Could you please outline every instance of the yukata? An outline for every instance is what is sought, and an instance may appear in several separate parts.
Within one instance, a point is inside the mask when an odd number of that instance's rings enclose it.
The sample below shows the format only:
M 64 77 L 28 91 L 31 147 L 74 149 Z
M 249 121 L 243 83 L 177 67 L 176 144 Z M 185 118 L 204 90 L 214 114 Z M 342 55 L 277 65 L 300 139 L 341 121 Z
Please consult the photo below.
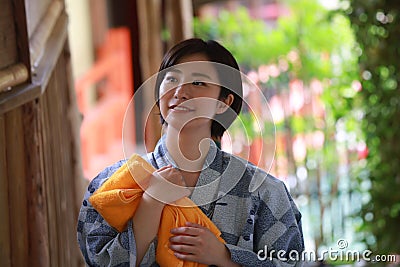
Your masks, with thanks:
M 189 198 L 208 216 L 221 232 L 221 236 L 225 241 L 233 261 L 243 266 L 301 266 L 302 262 L 291 257 L 301 255 L 304 249 L 304 244 L 301 223 L 301 215 L 282 181 L 278 180 L 252 164 L 240 158 L 220 150 L 211 140 L 208 154 L 196 185 Z M 136 246 L 132 220 L 128 221 L 128 226 L 123 232 L 119 232 L 108 224 L 97 211 L 93 208 L 88 199 L 114 172 L 124 164 L 127 160 L 122 160 L 102 171 L 89 185 L 83 201 L 79 215 L 77 229 L 79 246 L 88 266 L 136 266 Z M 156 146 L 154 152 L 149 153 L 143 157 L 157 169 L 169 165 L 176 166 L 166 148 L 164 135 Z M 155 261 L 157 238 L 154 238 L 139 266 L 159 266 Z

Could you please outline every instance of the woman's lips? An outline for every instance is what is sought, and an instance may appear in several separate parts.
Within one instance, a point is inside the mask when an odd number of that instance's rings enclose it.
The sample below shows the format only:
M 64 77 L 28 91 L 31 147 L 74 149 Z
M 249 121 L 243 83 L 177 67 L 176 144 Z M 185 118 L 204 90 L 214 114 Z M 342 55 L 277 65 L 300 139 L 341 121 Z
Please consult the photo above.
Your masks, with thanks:
M 190 112 L 194 110 L 184 106 L 173 105 L 174 106 L 170 106 L 170 109 L 174 111 L 181 112 Z

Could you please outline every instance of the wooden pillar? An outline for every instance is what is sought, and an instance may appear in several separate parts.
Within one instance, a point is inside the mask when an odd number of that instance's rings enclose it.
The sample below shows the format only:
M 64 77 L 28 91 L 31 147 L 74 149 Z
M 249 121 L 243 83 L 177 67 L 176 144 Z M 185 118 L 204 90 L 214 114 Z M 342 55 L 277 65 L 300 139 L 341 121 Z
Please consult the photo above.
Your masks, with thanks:
M 82 266 L 82 257 L 78 249 L 76 237 L 76 227 L 78 210 L 76 202 L 75 183 L 83 175 L 78 171 L 79 151 L 79 137 L 77 133 L 75 98 L 73 96 L 74 89 L 70 80 L 67 28 L 67 17 L 64 11 L 63 1 L 15 0 L 0 0 L 0 18 L 10 20 L 14 26 L 15 34 L 7 35 L 8 38 L 14 38 L 14 47 L 8 45 L 0 46 L 0 54 L 17 53 L 18 57 L 12 56 L 6 58 L 9 62 L 5 65 L 0 56 L 0 80 L 11 87 L 5 92 L 0 92 L 0 212 L 2 219 L 0 230 L 0 266 L 30 266 L 34 267 L 59 266 Z M 10 66 L 24 66 L 27 70 L 24 75 L 24 79 L 9 79 Z M 0 39 L 9 30 L 0 23 Z M 8 18 L 2 17 L 3 8 L 7 9 Z M 34 68 L 31 75 L 30 60 Z
M 144 82 L 153 75 L 157 73 L 165 51 L 163 49 L 164 45 L 161 33 L 163 29 L 168 30 L 170 34 L 170 38 L 167 42 L 166 48 L 169 48 L 181 40 L 192 37 L 193 33 L 192 24 L 192 20 L 193 14 L 191 1 L 183 0 L 164 0 L 164 11 L 162 10 L 163 0 L 136 0 L 137 5 L 139 25 L 140 42 L 139 46 L 140 50 L 140 56 L 142 79 Z M 144 93 L 144 110 L 148 110 L 152 108 L 152 113 L 148 116 L 147 126 L 145 132 L 145 143 L 147 151 L 152 151 L 161 134 L 161 127 L 159 117 L 159 110 L 155 105 L 154 92 L 150 90 Z M 162 20 L 165 16 L 165 22 Z
M 166 29 L 170 32 L 170 37 L 167 41 L 167 47 L 169 48 L 180 41 L 189 38 L 193 37 L 193 7 L 191 1 L 183 0 L 165 0 L 165 19 L 166 17 L 165 25 Z
M 140 40 L 139 44 L 142 80 L 145 81 L 157 72 L 163 56 L 163 48 L 161 36 L 162 23 L 161 16 L 161 0 L 148 0 L 144 1 L 138 0 L 137 3 L 139 26 Z M 147 151 L 153 151 L 156 143 L 160 136 L 161 129 L 158 116 L 158 109 L 154 104 L 154 95 L 152 91 L 149 90 L 144 93 L 144 110 L 152 110 L 150 115 L 143 114 L 142 119 L 146 120 L 147 115 L 148 115 L 147 125 L 145 121 L 142 125 L 146 125 L 144 140 Z

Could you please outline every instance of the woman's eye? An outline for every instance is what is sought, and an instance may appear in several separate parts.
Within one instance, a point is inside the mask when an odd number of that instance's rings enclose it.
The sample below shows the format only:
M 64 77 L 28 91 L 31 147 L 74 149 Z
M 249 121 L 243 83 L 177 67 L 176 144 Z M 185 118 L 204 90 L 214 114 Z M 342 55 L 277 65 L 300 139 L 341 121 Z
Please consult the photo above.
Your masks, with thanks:
M 196 86 L 205 86 L 206 84 L 206 83 L 199 81 L 193 81 L 192 84 Z
M 168 76 L 164 79 L 168 82 L 173 82 L 173 83 L 178 81 L 178 79 L 172 76 Z

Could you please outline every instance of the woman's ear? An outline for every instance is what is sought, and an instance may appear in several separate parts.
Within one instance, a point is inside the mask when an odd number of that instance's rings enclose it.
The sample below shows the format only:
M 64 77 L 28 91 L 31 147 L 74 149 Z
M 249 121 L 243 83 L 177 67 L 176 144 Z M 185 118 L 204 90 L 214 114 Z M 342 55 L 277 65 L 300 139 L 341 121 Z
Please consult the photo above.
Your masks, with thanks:
M 234 100 L 234 96 L 231 94 L 230 94 L 223 99 L 220 99 L 217 104 L 217 110 L 216 114 L 221 114 L 223 113 L 230 107 Z

